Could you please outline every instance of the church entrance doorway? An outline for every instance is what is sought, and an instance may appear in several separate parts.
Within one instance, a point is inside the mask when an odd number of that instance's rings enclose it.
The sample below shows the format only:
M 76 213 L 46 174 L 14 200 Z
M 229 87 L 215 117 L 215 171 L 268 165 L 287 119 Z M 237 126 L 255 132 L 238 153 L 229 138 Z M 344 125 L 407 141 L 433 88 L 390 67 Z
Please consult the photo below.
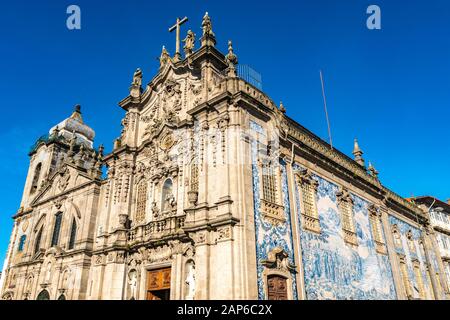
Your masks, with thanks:
M 287 290 L 287 282 L 286 278 L 276 275 L 270 275 L 272 276 L 268 276 L 268 299 L 271 300 L 286 300 L 288 299 Z
M 171 272 L 171 268 L 166 268 L 162 269 L 152 270 L 147 272 L 147 293 L 146 300 L 170 300 L 170 292 Z

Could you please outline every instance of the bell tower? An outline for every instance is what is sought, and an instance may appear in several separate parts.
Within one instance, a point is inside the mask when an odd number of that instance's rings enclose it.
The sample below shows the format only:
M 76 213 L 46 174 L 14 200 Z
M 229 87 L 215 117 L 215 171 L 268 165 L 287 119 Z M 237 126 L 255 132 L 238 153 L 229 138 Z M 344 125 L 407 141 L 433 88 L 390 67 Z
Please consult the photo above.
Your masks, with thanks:
M 30 163 L 21 204 L 21 210 L 27 210 L 34 199 L 50 177 L 69 155 L 75 145 L 83 146 L 83 148 L 92 149 L 95 133 L 92 129 L 83 122 L 80 105 L 76 105 L 73 112 L 69 117 L 50 129 L 48 134 L 38 138 L 29 153 L 30 159 Z

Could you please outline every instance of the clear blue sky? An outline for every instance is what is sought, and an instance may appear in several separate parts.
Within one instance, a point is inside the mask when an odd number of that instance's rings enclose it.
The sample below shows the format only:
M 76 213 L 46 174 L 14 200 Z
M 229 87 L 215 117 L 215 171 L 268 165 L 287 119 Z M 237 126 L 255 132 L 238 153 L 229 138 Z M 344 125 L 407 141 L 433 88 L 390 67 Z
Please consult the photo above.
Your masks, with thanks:
M 0 12 L 0 77 L 2 122 L 0 132 L 0 169 L 2 177 L 0 211 L 0 262 L 4 258 L 12 225 L 11 217 L 18 209 L 29 161 L 27 151 L 37 137 L 71 113 L 74 104 L 82 104 L 84 120 L 97 131 L 96 144 L 105 143 L 107 150 L 111 149 L 113 139 L 120 134 L 120 121 L 124 113 L 116 104 L 127 95 L 133 72 L 139 66 L 144 72 L 144 82 L 149 81 L 157 71 L 159 54 L 163 43 L 173 54 L 175 42 L 168 30 L 178 16 L 188 16 L 191 20 L 182 30 L 183 36 L 189 27 L 199 36 L 202 15 L 209 10 L 220 49 L 225 52 L 228 39 L 232 39 L 240 62 L 251 66 L 262 74 L 264 90 L 277 102 L 282 100 L 290 116 L 321 137 L 328 139 L 320 89 L 319 68 L 324 70 L 334 145 L 347 154 L 351 154 L 354 137 L 358 137 L 366 159 L 371 160 L 379 171 L 382 183 L 404 196 L 430 194 L 445 200 L 450 197 L 450 156 L 448 120 L 450 113 L 450 3 L 446 0 L 409 1 L 401 0 L 375 0 L 217 1 L 149 1 L 139 0 L 117 1 L 11 1 L 2 4 Z M 82 31 L 69 31 L 66 27 L 66 7 L 71 4 L 80 5 L 82 12 Z M 366 27 L 366 8 L 371 4 L 380 5 L 382 12 L 382 30 L 369 31 Z

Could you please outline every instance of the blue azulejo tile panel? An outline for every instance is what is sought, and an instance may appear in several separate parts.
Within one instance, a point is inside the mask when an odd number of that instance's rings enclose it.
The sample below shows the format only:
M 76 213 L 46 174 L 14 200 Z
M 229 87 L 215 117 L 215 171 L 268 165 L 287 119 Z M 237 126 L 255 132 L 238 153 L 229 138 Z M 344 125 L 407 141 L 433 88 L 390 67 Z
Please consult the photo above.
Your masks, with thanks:
M 317 176 L 312 177 L 318 181 L 318 189 L 316 198 L 321 230 L 320 234 L 313 233 L 303 229 L 300 214 L 300 190 L 295 185 L 295 202 L 298 214 L 298 221 L 306 295 L 307 299 L 337 299 L 341 300 L 350 299 L 396 299 L 396 295 L 390 262 L 388 256 L 376 252 L 370 226 L 368 211 L 368 202 L 352 194 L 354 202 L 353 212 L 357 236 L 358 246 L 354 247 L 348 245 L 344 240 L 340 214 L 338 208 L 336 196 L 338 186 Z M 299 165 L 293 165 L 294 172 L 300 169 Z
M 266 280 L 263 276 L 265 266 L 261 263 L 268 258 L 269 252 L 280 246 L 288 255 L 289 263 L 295 264 L 292 235 L 289 198 L 287 182 L 286 165 L 283 161 L 279 161 L 278 165 L 280 165 L 281 177 L 282 204 L 284 207 L 285 223 L 275 225 L 263 218 L 261 214 L 260 185 L 260 175 L 259 168 L 257 164 L 257 154 L 258 150 L 257 146 L 258 142 L 253 139 L 251 148 L 252 156 L 253 195 L 254 203 L 254 210 L 256 243 L 258 294 L 258 298 L 262 300 L 267 298 L 265 292 Z M 294 271 L 292 274 L 292 295 L 293 299 L 298 299 L 296 279 Z M 264 134 L 263 128 L 255 122 L 250 122 L 250 128 L 257 133 Z
M 421 236 L 421 230 L 410 224 L 392 215 L 389 215 L 389 222 L 391 226 L 397 226 L 400 236 L 400 245 L 396 245 L 396 249 L 397 253 L 405 256 L 408 272 L 409 279 L 411 284 L 412 293 L 414 298 L 420 298 L 418 283 L 413 267 L 413 261 L 418 260 L 420 264 L 421 275 L 422 281 L 424 285 L 425 293 L 427 299 L 432 299 L 432 289 L 427 272 L 425 250 L 420 240 Z M 408 239 L 408 234 L 411 234 L 411 239 Z

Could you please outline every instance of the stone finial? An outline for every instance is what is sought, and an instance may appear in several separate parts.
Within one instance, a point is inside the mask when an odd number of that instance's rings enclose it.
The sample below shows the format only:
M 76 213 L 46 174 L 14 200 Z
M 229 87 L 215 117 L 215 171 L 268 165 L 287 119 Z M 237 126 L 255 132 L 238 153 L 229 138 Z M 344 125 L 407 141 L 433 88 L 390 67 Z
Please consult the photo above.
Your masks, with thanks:
M 195 45 L 195 40 L 196 36 L 192 30 L 188 30 L 186 38 L 181 42 L 185 43 L 184 47 L 183 47 L 185 54 L 186 57 L 190 56 L 193 52 Z
M 171 63 L 171 59 L 170 55 L 166 49 L 165 46 L 163 46 L 161 55 L 159 59 L 160 63 L 160 69 L 164 68 L 170 61 Z
M 212 25 L 211 20 L 208 14 L 208 12 L 206 12 L 204 17 L 203 18 L 202 24 L 203 36 L 201 40 L 202 44 L 202 46 L 214 46 L 216 43 L 215 35 L 213 31 L 212 30 Z
M 142 78 L 143 74 L 140 68 L 137 68 L 133 75 L 133 80 L 130 89 L 130 95 L 133 97 L 139 97 L 141 93 L 142 89 Z
M 104 146 L 105 145 L 101 144 L 98 149 L 99 155 L 101 157 L 103 157 L 104 153 Z
M 282 102 L 280 102 L 280 106 L 279 109 L 284 115 L 286 112 L 286 110 Z
M 122 139 L 118 138 L 114 141 L 114 144 L 113 149 L 115 150 L 120 148 L 121 146 L 121 140 Z
M 228 53 L 225 58 L 230 66 L 230 64 L 235 65 L 239 64 L 238 63 L 238 59 L 236 55 L 234 53 L 232 42 L 230 39 L 228 42 Z
M 354 141 L 354 148 L 353 152 L 352 152 L 354 156 L 354 160 L 360 165 L 364 167 L 365 166 L 365 162 L 362 156 L 363 155 L 363 151 L 361 150 L 359 146 L 358 141 L 356 138 Z
M 233 50 L 232 42 L 231 39 L 228 43 L 228 53 L 225 58 L 228 65 L 228 76 L 231 77 L 236 77 L 237 75 L 236 71 L 236 67 L 235 67 L 238 63 L 238 59 Z
M 375 168 L 369 160 L 369 162 L 368 171 L 371 176 L 378 179 L 378 175 L 379 173 Z
M 53 131 L 52 135 L 55 137 L 59 137 L 58 136 L 60 132 L 59 126 L 56 126 L 54 130 Z
M 76 106 L 75 104 L 74 110 L 70 118 L 79 121 L 80 123 L 84 123 L 83 122 L 81 111 L 81 107 L 78 103 Z

